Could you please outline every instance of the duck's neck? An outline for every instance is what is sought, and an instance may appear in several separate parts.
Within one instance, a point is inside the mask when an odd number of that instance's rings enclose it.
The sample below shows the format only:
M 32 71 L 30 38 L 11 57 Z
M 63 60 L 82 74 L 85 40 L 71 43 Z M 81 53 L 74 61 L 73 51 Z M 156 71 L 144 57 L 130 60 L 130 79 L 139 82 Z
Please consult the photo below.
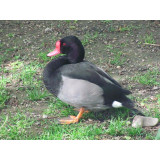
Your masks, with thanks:
M 47 67 L 48 73 L 52 73 L 62 66 L 66 64 L 70 64 L 69 63 L 67 56 L 61 56 L 57 58 L 52 60 L 52 61 L 48 63 L 46 67 Z

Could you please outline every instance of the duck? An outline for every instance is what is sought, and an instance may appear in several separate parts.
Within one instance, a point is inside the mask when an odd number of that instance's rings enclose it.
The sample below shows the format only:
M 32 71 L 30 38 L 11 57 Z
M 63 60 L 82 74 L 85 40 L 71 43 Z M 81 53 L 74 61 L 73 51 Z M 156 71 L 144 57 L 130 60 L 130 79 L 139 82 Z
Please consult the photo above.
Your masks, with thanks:
M 124 107 L 135 110 L 133 101 L 126 96 L 132 93 L 126 89 L 125 89 L 114 79 L 107 73 L 103 70 L 92 63 L 84 59 L 85 55 L 85 51 L 81 41 L 75 36 L 68 36 L 61 39 L 56 42 L 55 49 L 51 52 L 46 55 L 50 57 L 60 54 L 63 54 L 50 61 L 45 67 L 43 73 L 43 81 L 45 86 L 47 90 L 62 101 L 74 107 L 79 112 L 77 116 L 71 116 L 59 119 L 59 124 L 67 124 L 78 123 L 84 112 L 95 112 L 104 111 L 107 109 Z

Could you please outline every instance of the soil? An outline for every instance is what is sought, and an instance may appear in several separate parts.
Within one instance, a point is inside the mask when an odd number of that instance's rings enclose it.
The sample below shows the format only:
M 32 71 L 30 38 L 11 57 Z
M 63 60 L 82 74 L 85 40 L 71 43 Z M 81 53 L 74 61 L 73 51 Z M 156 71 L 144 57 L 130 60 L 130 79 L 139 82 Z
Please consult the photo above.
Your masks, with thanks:
M 85 46 L 86 59 L 100 67 L 106 71 L 122 84 L 124 88 L 130 87 L 134 97 L 141 98 L 149 98 L 149 106 L 158 106 L 156 99 L 156 95 L 160 93 L 160 86 L 151 86 L 139 84 L 138 82 L 130 81 L 130 77 L 140 74 L 142 74 L 151 69 L 157 68 L 160 70 L 160 21 L 0 21 L 0 45 L 1 44 L 0 54 L 3 54 L 7 49 L 11 49 L 8 54 L 5 54 L 5 60 L 1 67 L 7 67 L 10 63 L 14 61 L 15 57 L 18 56 L 27 63 L 37 60 L 37 55 L 41 52 L 47 53 L 51 49 L 53 49 L 57 40 L 69 35 L 76 35 L 81 41 L 85 38 L 88 40 Z M 18 106 L 21 109 L 28 107 L 33 109 L 33 116 L 39 118 L 46 106 L 47 102 L 42 100 L 42 101 L 33 102 L 26 100 L 19 90 L 15 90 L 14 83 L 8 86 L 8 88 L 12 96 L 7 103 L 10 107 L 1 110 L 4 114 L 8 112 L 16 112 Z M 121 65 L 111 64 L 110 62 L 113 56 L 113 54 L 108 46 L 112 46 L 110 48 L 120 50 L 124 54 L 121 56 L 125 58 L 125 62 Z M 156 45 L 146 44 L 144 38 L 148 33 L 153 35 Z M 139 100 L 136 104 L 146 110 L 145 106 L 141 105 Z M 42 71 L 40 70 L 38 74 L 40 75 Z M 158 130 L 159 126 L 154 127 Z M 2 73 L 6 75 L 7 77 L 7 73 Z

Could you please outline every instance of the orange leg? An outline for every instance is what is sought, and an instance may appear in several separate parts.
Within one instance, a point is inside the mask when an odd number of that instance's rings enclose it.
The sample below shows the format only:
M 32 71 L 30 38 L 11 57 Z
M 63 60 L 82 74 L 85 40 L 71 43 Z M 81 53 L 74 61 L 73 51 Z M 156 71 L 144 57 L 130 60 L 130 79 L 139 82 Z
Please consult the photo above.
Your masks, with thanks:
M 90 111 L 85 109 L 84 108 L 84 113 L 88 113 Z M 74 108 L 74 110 L 80 112 L 81 107 L 80 109 Z
M 85 109 L 84 108 L 80 108 L 79 112 L 77 116 L 71 116 L 67 118 L 60 119 L 59 122 L 62 124 L 66 124 L 77 123 L 82 116 L 85 111 Z

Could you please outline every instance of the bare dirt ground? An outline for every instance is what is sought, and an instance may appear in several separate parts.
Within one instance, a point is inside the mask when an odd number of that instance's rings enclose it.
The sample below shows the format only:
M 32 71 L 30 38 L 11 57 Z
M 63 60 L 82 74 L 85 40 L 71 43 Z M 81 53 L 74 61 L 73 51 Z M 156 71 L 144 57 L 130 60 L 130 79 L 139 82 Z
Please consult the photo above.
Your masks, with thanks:
M 14 62 L 16 57 L 25 61 L 26 64 L 32 61 L 33 62 L 38 60 L 41 63 L 37 56 L 41 52 L 47 53 L 50 49 L 54 49 L 55 42 L 59 39 L 69 35 L 75 35 L 81 40 L 82 40 L 85 46 L 86 59 L 92 62 L 106 71 L 122 84 L 123 87 L 131 90 L 137 105 L 143 110 L 148 110 L 144 103 L 144 99 L 147 99 L 147 103 L 149 107 L 155 106 L 159 107 L 157 100 L 157 95 L 160 94 L 160 85 L 145 85 L 131 79 L 137 75 L 142 75 L 150 70 L 158 69 L 160 71 L 160 21 L 0 21 L 0 45 L 0 54 L 6 56 L 0 68 L 10 67 L 10 63 Z M 20 90 L 15 89 L 18 84 L 13 82 L 8 84 L 7 88 L 11 95 L 10 99 L 5 104 L 10 107 L 1 109 L 0 114 L 4 114 L 8 112 L 16 112 L 17 107 L 23 110 L 23 108 L 32 108 L 33 116 L 34 116 L 39 118 L 41 114 L 46 106 L 47 100 L 35 101 L 34 102 L 24 99 L 24 96 Z M 117 57 L 114 62 L 112 61 L 116 51 L 116 53 L 122 52 L 121 59 Z M 149 130 L 157 131 L 160 126 L 158 123 L 158 126 L 150 127 Z M 0 76 L 4 75 L 9 77 L 9 73 L 0 72 Z M 147 39 L 147 35 L 152 37 L 151 43 Z M 41 70 L 36 74 L 40 76 L 43 70 Z M 3 53 L 8 49 L 7 55 Z M 159 80 L 160 76 L 158 75 L 157 83 Z M 37 128 L 35 127 L 35 133 Z M 105 135 L 104 137 L 101 139 L 105 139 Z

